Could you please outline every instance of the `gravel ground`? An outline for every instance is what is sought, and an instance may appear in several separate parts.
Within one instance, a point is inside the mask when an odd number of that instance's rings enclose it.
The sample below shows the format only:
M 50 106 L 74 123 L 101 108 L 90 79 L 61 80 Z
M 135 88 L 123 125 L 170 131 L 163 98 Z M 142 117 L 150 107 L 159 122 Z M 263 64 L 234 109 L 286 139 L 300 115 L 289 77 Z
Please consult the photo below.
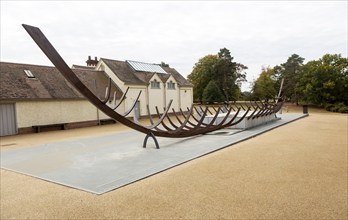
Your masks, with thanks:
M 153 176 L 99 196 L 1 169 L 1 219 L 195 219 L 347 219 L 347 114 L 324 113 L 318 110 L 310 111 L 310 116 L 243 142 L 189 162 Z M 60 140 L 103 134 L 128 128 L 120 125 L 106 125 L 97 127 L 6 137 L 1 138 L 1 150 L 30 146 Z M 294 112 L 293 108 L 289 107 L 289 112 Z

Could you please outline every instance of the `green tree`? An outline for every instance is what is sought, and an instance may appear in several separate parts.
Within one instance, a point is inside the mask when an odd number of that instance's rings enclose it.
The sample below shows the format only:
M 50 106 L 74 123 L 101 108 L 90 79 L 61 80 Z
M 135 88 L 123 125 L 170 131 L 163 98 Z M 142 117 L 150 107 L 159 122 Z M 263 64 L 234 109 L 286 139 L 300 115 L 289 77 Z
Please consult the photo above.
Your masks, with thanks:
M 199 60 L 195 65 L 192 72 L 188 75 L 188 79 L 193 85 L 193 97 L 195 101 L 202 101 L 203 91 L 210 81 L 214 79 L 214 76 L 216 71 L 216 67 L 218 60 L 218 59 L 217 55 L 207 55 Z
M 169 64 L 166 63 L 162 61 L 161 62 L 159 65 L 163 67 L 169 67 Z
M 210 81 L 206 87 L 205 88 L 203 92 L 202 99 L 203 102 L 208 104 L 211 103 L 218 102 L 222 102 L 224 101 L 224 97 L 215 81 Z
M 274 98 L 277 94 L 277 87 L 276 89 L 277 82 L 274 69 L 273 69 L 269 67 L 263 67 L 260 75 L 256 81 L 254 83 L 252 89 L 252 95 L 253 99 L 267 99 Z
M 301 95 L 301 100 L 308 103 L 313 104 L 322 105 L 332 103 L 342 102 L 346 105 L 348 105 L 348 58 L 342 58 L 340 54 L 333 54 L 335 55 L 325 54 L 321 59 L 317 60 L 311 61 L 304 65 L 301 69 L 301 76 L 298 81 L 296 85 L 296 92 Z
M 241 93 L 240 89 L 238 84 L 246 80 L 245 72 L 243 71 L 248 68 L 242 64 L 234 62 L 233 61 L 234 58 L 231 56 L 230 52 L 227 48 L 223 48 L 219 50 L 218 57 L 217 69 L 216 73 L 215 78 L 219 87 L 221 88 L 227 102 L 232 99 L 236 100 L 240 97 Z
M 283 90 L 283 95 L 291 100 L 291 101 L 296 102 L 298 101 L 299 97 L 296 90 L 295 91 L 296 84 L 298 81 L 300 77 L 300 71 L 301 67 L 303 64 L 304 58 L 303 58 L 296 54 L 292 54 L 287 60 L 285 63 L 279 65 L 274 67 L 274 77 L 277 81 L 276 85 L 279 89 L 281 79 L 284 79 L 283 87 L 282 92 Z
M 210 81 L 215 81 L 221 93 L 224 94 L 226 102 L 232 99 L 237 100 L 240 95 L 240 91 L 238 83 L 245 81 L 245 74 L 244 70 L 248 68 L 242 64 L 234 62 L 229 50 L 225 48 L 221 48 L 217 55 L 208 55 L 202 58 L 196 63 L 192 72 L 188 77 L 188 79 L 194 86 L 194 92 L 193 96 L 195 101 L 202 101 L 203 91 Z

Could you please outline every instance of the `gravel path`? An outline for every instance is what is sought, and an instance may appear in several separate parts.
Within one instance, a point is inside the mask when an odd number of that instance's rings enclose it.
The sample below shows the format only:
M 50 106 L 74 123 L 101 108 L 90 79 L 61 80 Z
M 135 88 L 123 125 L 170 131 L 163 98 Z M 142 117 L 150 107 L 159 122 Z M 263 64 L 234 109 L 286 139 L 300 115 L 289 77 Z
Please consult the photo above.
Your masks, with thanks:
M 347 115 L 327 113 L 310 113 L 310 116 L 243 142 L 184 164 L 151 177 L 99 196 L 1 169 L 1 219 L 172 219 L 314 219 L 347 219 Z M 116 129 L 128 129 L 119 125 L 108 125 L 99 127 L 25 135 L 1 138 L 1 150 L 44 143 L 50 141 L 80 137 L 112 132 Z

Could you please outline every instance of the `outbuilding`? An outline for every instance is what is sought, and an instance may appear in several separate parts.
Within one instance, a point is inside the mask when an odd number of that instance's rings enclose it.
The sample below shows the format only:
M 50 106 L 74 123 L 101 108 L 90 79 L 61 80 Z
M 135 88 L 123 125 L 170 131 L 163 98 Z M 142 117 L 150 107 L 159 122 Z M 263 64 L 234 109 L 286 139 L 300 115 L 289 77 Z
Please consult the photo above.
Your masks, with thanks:
M 27 64 L 0 62 L 0 136 L 12 135 L 23 133 L 37 132 L 42 130 L 65 129 L 97 125 L 114 121 L 95 107 L 72 86 L 55 67 Z M 142 90 L 136 110 L 129 115 L 139 117 L 148 115 L 146 105 L 149 105 L 151 114 L 156 114 L 155 106 L 161 111 L 172 98 L 172 107 L 175 111 L 184 110 L 191 106 L 193 99 L 192 85 L 180 74 L 174 68 L 164 67 L 159 65 L 133 61 L 120 61 L 104 58 L 92 60 L 90 58 L 86 61 L 88 66 L 73 65 L 72 69 L 85 85 L 94 93 L 98 93 L 99 97 L 103 98 L 108 84 L 108 77 L 113 80 L 110 101 L 116 99 L 117 102 L 128 88 L 127 97 L 119 108 L 120 113 L 132 107 L 138 93 Z

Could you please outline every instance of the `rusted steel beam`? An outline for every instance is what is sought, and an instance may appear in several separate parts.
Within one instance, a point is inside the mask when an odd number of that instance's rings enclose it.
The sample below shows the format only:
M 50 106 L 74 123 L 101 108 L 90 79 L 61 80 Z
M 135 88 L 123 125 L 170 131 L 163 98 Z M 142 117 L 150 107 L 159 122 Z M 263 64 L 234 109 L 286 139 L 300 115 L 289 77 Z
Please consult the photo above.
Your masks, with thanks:
M 112 81 L 110 77 L 108 79 L 108 86 L 106 90 L 106 94 L 104 100 L 101 101 L 105 104 L 109 101 L 110 97 L 111 89 L 111 81 Z
M 184 123 L 178 116 L 173 108 L 173 113 L 175 117 L 179 123 L 179 126 Z M 185 125 L 185 129 L 186 128 L 188 129 L 193 128 L 187 125 Z M 184 117 L 185 120 L 186 118 L 186 116 L 182 116 Z
M 133 105 L 127 110 L 129 111 L 127 111 L 123 114 L 121 115 L 124 117 L 125 117 L 131 113 L 139 99 L 142 92 L 142 91 L 141 89 L 136 99 L 133 103 Z
M 169 123 L 170 123 L 172 127 L 177 128 L 179 127 L 174 123 L 169 115 L 167 115 L 167 119 Z
M 116 104 L 114 108 L 112 108 L 112 110 L 116 110 L 125 99 L 126 98 L 126 94 L 128 93 L 129 88 L 128 86 L 125 92 L 125 94 L 124 92 L 118 104 L 117 105 Z
M 245 107 L 240 103 L 236 103 L 238 102 L 234 101 L 235 106 L 238 107 L 237 104 L 238 104 L 245 112 L 247 108 L 243 108 Z
M 161 124 L 165 129 L 165 130 L 169 131 L 173 131 L 175 129 L 172 129 L 166 125 L 165 121 L 164 123 L 164 117 L 163 120 L 161 120 Z M 157 105 L 155 108 L 158 118 L 159 118 L 160 120 L 162 116 L 159 111 Z M 166 118 L 169 116 L 166 114 L 165 117 Z
M 248 116 L 247 119 L 248 120 L 252 119 L 254 115 L 257 111 L 257 110 L 260 108 L 256 107 L 251 114 L 251 115 Z

